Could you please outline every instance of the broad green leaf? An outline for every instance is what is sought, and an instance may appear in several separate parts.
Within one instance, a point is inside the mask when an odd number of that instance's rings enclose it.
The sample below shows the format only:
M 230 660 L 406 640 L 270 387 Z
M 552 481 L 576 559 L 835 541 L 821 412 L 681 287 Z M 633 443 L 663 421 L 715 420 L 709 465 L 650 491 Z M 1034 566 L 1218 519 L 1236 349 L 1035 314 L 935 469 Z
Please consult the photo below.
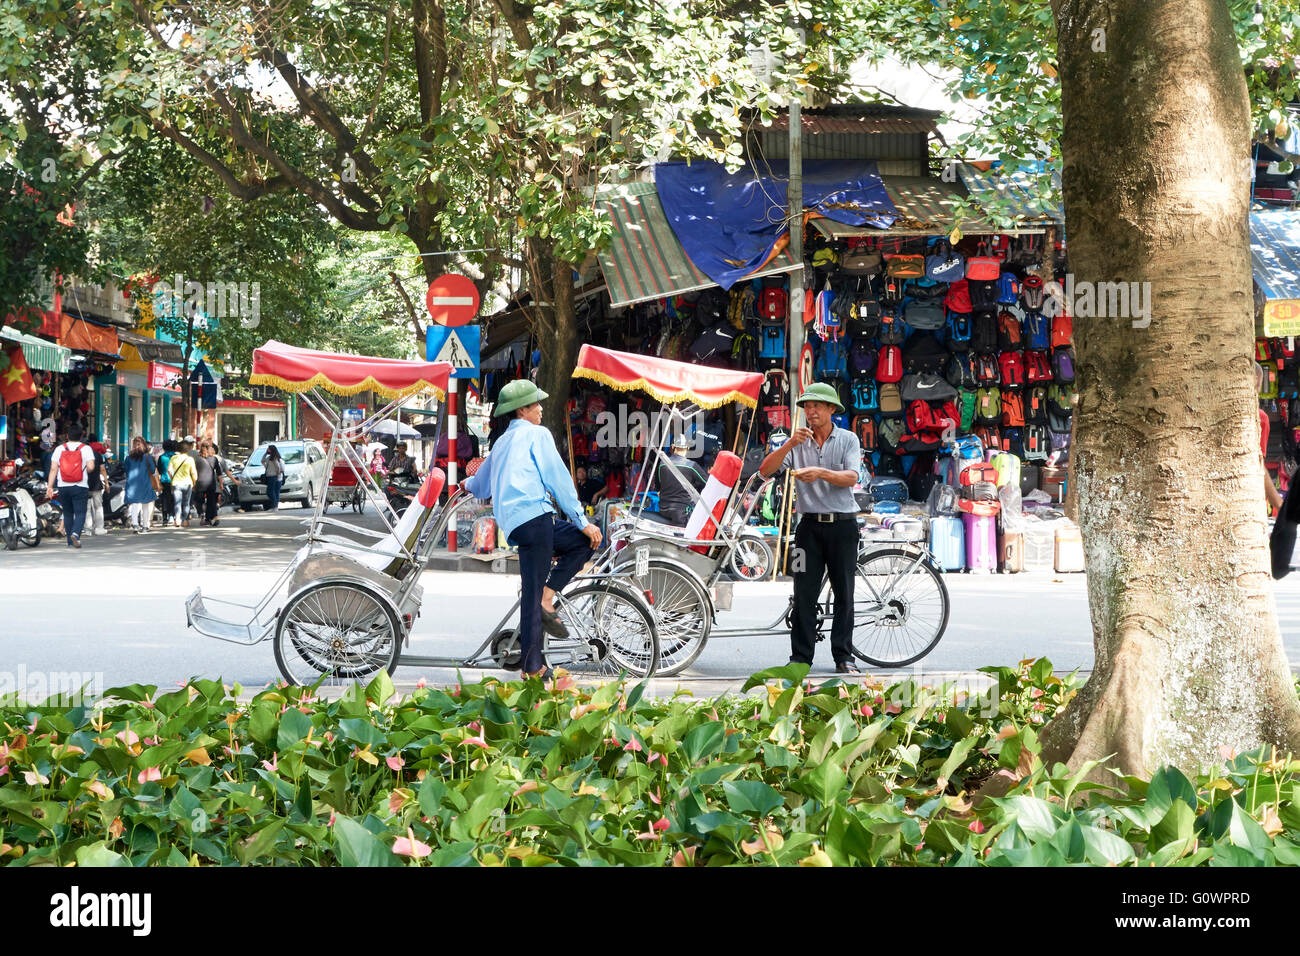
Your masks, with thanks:
M 287 750 L 305 738 L 311 729 L 311 719 L 297 708 L 291 706 L 280 718 L 277 739 L 277 750 Z
M 1131 861 L 1135 855 L 1132 846 L 1124 839 L 1112 832 L 1095 827 L 1081 827 L 1088 861 L 1095 865 L 1118 865 Z
M 697 726 L 688 732 L 682 743 L 682 751 L 688 763 L 693 765 L 719 751 L 725 739 L 725 729 L 721 721 L 709 721 Z
M 79 867 L 127 867 L 131 865 L 128 859 L 121 854 L 109 849 L 104 841 L 99 841 L 90 845 L 78 848 L 76 852 L 76 862 Z
M 725 781 L 722 785 L 730 809 L 737 813 L 752 813 L 761 818 L 768 816 L 777 808 L 784 804 L 784 799 L 777 790 L 759 781 Z
M 796 685 L 802 683 L 810 669 L 810 665 L 799 663 L 790 663 L 782 666 L 770 668 L 752 674 L 742 687 L 742 692 L 746 692 L 754 687 L 762 685 L 771 680 L 784 680 Z
M 1010 813 L 1014 815 L 1020 828 L 1028 838 L 1034 841 L 1048 840 L 1056 832 L 1058 825 L 1053 805 L 1039 798 L 1028 795 L 1019 795 L 997 801 Z
M 399 866 L 400 862 L 388 847 L 359 823 L 349 817 L 337 816 L 333 831 L 340 862 L 343 866 L 380 867 Z

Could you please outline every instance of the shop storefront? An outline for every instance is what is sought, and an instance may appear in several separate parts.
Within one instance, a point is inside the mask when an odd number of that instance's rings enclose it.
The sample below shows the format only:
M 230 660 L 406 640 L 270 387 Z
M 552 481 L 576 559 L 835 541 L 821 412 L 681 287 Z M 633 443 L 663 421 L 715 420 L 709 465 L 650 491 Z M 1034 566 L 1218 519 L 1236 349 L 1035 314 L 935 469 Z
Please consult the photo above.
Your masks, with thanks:
M 0 351 L 18 350 L 37 390 L 35 397 L 9 403 L 0 398 L 0 418 L 4 419 L 0 446 L 0 459 L 38 458 L 41 451 L 42 422 L 50 421 L 56 387 L 72 369 L 72 355 L 70 350 L 46 339 L 6 326 L 0 328 Z

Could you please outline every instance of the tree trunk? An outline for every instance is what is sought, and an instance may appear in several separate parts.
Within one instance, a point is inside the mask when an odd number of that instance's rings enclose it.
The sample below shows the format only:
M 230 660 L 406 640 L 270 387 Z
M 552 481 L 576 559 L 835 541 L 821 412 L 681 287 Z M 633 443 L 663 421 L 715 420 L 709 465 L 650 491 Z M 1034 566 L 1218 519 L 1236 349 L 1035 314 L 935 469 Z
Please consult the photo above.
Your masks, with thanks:
M 555 258 L 546 242 L 533 238 L 528 241 L 528 256 L 534 291 L 534 304 L 531 308 L 532 327 L 542 354 L 536 384 L 548 394 L 543 411 L 543 425 L 549 429 L 561 446 L 565 443 L 567 407 L 579 347 L 572 264 Z
M 1227 5 L 1220 0 L 1054 0 L 1062 87 L 1064 182 L 1071 264 L 1077 289 L 1092 282 L 1149 282 L 1150 326 L 1135 328 L 1133 316 L 1087 317 L 1076 292 L 1074 327 L 1079 380 L 1074 464 L 1095 644 L 1094 672 L 1082 691 L 1043 732 L 1043 758 L 1073 765 L 1114 755 L 1107 767 L 1143 776 L 1168 763 L 1189 771 L 1219 762 L 1223 744 L 1239 752 L 1271 744 L 1300 751 L 1300 712 L 1276 622 L 1265 522 L 1254 377 L 1251 272 L 1247 234 L 1249 183 L 1243 172 L 1250 142 L 1250 106 Z

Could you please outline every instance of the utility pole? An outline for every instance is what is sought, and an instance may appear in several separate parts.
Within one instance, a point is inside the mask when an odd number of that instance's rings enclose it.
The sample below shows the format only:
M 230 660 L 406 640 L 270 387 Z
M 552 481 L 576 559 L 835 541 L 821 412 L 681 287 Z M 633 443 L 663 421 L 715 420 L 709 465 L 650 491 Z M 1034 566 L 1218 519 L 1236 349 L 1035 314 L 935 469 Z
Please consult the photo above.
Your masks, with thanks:
M 788 311 L 789 330 L 787 336 L 789 353 L 790 415 L 792 426 L 797 425 L 798 408 L 796 404 L 800 389 L 800 366 L 805 337 L 803 309 L 804 295 L 802 184 L 801 104 L 797 89 L 792 89 L 789 107 L 789 164 L 788 198 L 789 250 L 796 267 L 790 274 L 790 301 Z

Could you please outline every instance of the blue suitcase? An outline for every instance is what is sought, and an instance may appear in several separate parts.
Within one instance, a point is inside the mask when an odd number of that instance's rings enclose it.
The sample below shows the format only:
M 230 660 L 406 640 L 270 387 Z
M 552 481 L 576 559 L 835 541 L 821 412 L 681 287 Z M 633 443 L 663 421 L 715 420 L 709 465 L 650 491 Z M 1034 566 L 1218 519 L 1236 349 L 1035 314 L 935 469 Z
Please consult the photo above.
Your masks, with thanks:
M 966 563 L 964 528 L 960 517 L 940 515 L 931 518 L 930 525 L 929 547 L 940 567 L 945 571 L 961 571 L 965 569 Z

